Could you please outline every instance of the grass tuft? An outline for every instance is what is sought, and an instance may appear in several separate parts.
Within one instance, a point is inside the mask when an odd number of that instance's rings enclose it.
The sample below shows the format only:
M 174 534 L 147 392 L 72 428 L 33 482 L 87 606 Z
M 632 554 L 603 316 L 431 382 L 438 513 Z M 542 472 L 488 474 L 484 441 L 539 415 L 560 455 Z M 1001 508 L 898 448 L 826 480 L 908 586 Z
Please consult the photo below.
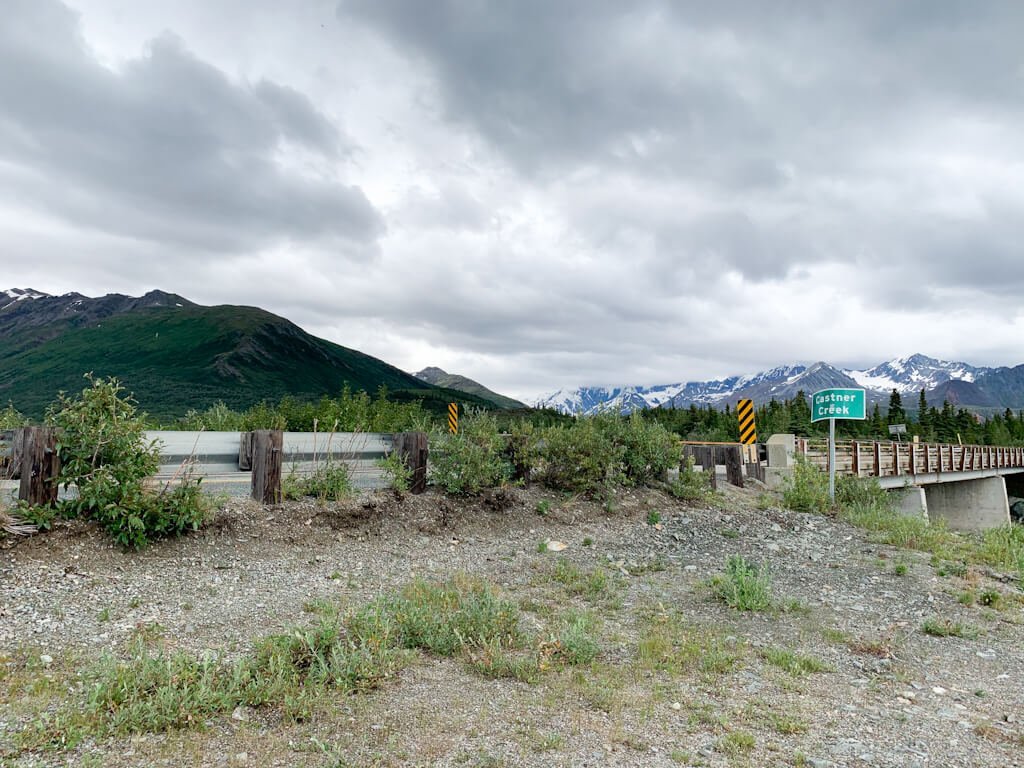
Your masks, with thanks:
M 724 576 L 716 577 L 709 582 L 713 595 L 718 599 L 734 609 L 744 611 L 766 611 L 772 606 L 771 585 L 771 576 L 757 565 L 748 561 L 740 555 L 733 555 L 727 560 Z
M 830 671 L 828 665 L 816 658 L 778 647 L 770 647 L 760 651 L 760 657 L 770 664 L 779 668 L 796 677 L 804 676 L 813 673 Z
M 929 617 L 922 622 L 921 629 L 925 634 L 936 637 L 955 637 L 971 639 L 976 639 L 981 632 L 977 628 L 971 625 L 953 621 L 949 619 L 938 617 Z

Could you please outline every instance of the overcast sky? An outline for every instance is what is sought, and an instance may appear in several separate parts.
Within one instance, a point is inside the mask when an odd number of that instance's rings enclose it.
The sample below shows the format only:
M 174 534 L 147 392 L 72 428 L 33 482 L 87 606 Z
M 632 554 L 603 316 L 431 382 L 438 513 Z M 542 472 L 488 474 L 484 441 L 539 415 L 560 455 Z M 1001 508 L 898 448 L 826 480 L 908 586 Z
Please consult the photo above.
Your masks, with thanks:
M 989 366 L 1024 363 L 1024 2 L 683 2 L 679 0 L 293 0 L 0 0 L 0 286 L 95 295 L 165 289 L 199 302 L 257 305 L 287 317 L 312 332 L 412 371 L 434 364 L 521 398 L 565 386 L 668 383 L 756 371 L 776 364 L 819 360 L 858 366 L 913 352 Z

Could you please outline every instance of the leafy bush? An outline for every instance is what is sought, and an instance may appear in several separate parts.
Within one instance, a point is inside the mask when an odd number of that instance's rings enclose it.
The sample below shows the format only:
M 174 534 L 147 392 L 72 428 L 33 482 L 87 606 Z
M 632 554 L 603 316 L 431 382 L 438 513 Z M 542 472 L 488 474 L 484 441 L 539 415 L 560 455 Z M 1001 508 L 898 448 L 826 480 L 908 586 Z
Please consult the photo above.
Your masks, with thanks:
M 509 481 L 512 475 L 512 466 L 506 455 L 506 440 L 499 432 L 495 419 L 486 413 L 463 417 L 458 433 L 436 432 L 431 436 L 431 457 L 428 466 L 428 476 L 431 483 L 440 487 L 447 493 L 453 495 L 478 495 L 483 491 Z
M 612 441 L 594 418 L 584 418 L 569 426 L 557 426 L 547 429 L 543 436 L 544 446 L 542 452 L 544 462 L 541 477 L 543 483 L 552 488 L 585 493 L 596 496 L 605 495 L 620 478 L 624 448 Z
M 828 476 L 802 456 L 797 456 L 791 475 L 786 478 L 783 491 L 783 502 L 786 507 L 795 511 L 824 513 L 832 507 L 828 492 Z
M 410 489 L 413 477 L 413 471 L 398 452 L 392 450 L 382 459 L 378 460 L 377 464 L 382 470 L 384 475 L 388 480 L 391 489 L 400 494 L 405 493 Z
M 638 485 L 661 479 L 669 468 L 679 465 L 680 451 L 676 437 L 659 423 L 634 414 L 627 418 L 609 413 L 578 419 L 573 425 L 552 427 L 544 432 L 542 481 L 550 487 L 598 496 L 606 495 L 614 485 Z
M 57 449 L 62 463 L 59 481 L 65 488 L 76 485 L 78 497 L 61 502 L 60 512 L 67 517 L 82 516 L 97 521 L 112 534 L 117 542 L 127 548 L 140 548 L 154 538 L 179 534 L 200 525 L 208 510 L 208 503 L 186 471 L 178 486 L 155 492 L 145 486 L 145 479 L 156 472 L 159 465 L 157 444 L 145 440 L 143 418 L 137 414 L 133 401 L 116 379 L 97 379 L 89 375 L 90 385 L 75 399 L 62 394 L 48 412 L 46 421 L 61 430 Z
M 893 510 L 892 498 L 887 491 L 880 486 L 876 478 L 859 478 L 840 474 L 836 479 L 835 497 L 836 505 L 841 508 L 863 507 L 871 507 L 881 510 Z
M 15 409 L 10 402 L 6 407 L 0 411 L 0 430 L 14 429 L 28 425 L 28 420 L 19 412 Z
M 540 456 L 539 440 L 540 434 L 533 422 L 523 419 L 519 419 L 509 424 L 507 428 L 508 435 L 507 456 L 512 465 L 514 476 L 529 478 L 536 467 Z
M 706 502 L 713 498 L 715 494 L 708 473 L 698 472 L 694 469 L 695 464 L 693 456 L 689 456 L 681 466 L 679 476 L 677 480 L 669 484 L 668 491 L 672 496 L 683 501 Z
M 710 583 L 714 596 L 734 609 L 744 611 L 763 611 L 771 607 L 771 579 L 768 573 L 739 555 L 732 555 L 727 561 L 724 576 L 713 579 Z
M 639 485 L 655 480 L 663 479 L 668 470 L 680 465 L 681 451 L 677 437 L 658 422 L 644 418 L 638 413 L 633 413 L 627 418 L 608 416 L 599 416 L 599 423 L 624 448 L 623 471 L 626 484 Z

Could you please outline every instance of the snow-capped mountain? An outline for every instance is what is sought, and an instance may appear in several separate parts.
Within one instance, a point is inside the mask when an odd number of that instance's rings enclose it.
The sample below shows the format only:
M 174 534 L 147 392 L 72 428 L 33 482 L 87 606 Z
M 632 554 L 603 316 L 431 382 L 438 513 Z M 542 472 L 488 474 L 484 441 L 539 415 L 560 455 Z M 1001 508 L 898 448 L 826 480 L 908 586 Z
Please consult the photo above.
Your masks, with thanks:
M 13 288 L 8 290 L 0 290 L 0 309 L 3 309 L 18 302 L 29 300 L 49 297 L 50 295 L 30 289 Z
M 976 367 L 960 362 L 943 361 L 917 354 L 894 359 L 864 370 L 840 369 L 821 361 L 809 366 L 797 365 L 781 366 L 750 375 L 729 377 L 725 379 L 654 386 L 586 387 L 573 390 L 562 390 L 537 400 L 536 407 L 547 407 L 571 414 L 590 414 L 605 410 L 625 412 L 650 407 L 688 407 L 692 405 L 731 405 L 741 398 L 750 398 L 758 402 L 789 399 L 801 391 L 808 394 L 821 389 L 833 387 L 863 387 L 871 400 L 886 402 L 893 388 L 904 394 L 933 389 L 952 380 L 970 383 L 994 370 Z
M 621 412 L 629 412 L 633 410 L 660 406 L 671 401 L 685 385 L 673 384 L 649 387 L 633 386 L 609 388 L 599 387 L 584 387 L 571 390 L 559 390 L 543 397 L 536 403 L 536 407 L 551 408 L 568 414 L 590 414 L 608 410 L 617 410 Z
M 845 372 L 866 389 L 889 392 L 895 389 L 902 394 L 919 392 L 921 389 L 930 390 L 947 381 L 954 380 L 972 383 L 980 376 L 993 369 L 975 367 L 965 363 L 939 360 L 919 354 L 915 354 L 908 357 L 900 357 L 866 370 L 850 370 Z

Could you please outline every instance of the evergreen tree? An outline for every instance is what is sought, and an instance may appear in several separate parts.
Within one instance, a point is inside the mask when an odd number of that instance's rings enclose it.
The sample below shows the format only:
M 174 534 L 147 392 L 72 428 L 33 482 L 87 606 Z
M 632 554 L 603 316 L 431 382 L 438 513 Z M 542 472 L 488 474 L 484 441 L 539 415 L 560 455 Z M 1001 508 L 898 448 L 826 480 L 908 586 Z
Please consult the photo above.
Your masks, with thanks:
M 891 393 L 887 417 L 887 424 L 891 425 L 896 424 L 906 424 L 906 414 L 902 404 L 900 393 L 894 388 Z
M 928 406 L 925 391 L 922 387 L 919 395 L 918 412 L 919 433 L 923 441 L 933 441 L 934 437 L 932 424 L 930 420 Z
M 795 397 L 787 402 L 787 408 L 790 415 L 789 419 L 792 433 L 798 436 L 805 437 L 810 436 L 812 429 L 811 412 L 807 397 L 803 390 L 799 390 Z
M 870 420 L 870 435 L 876 439 L 881 439 L 883 436 L 885 424 L 881 416 L 879 403 L 875 401 Z

